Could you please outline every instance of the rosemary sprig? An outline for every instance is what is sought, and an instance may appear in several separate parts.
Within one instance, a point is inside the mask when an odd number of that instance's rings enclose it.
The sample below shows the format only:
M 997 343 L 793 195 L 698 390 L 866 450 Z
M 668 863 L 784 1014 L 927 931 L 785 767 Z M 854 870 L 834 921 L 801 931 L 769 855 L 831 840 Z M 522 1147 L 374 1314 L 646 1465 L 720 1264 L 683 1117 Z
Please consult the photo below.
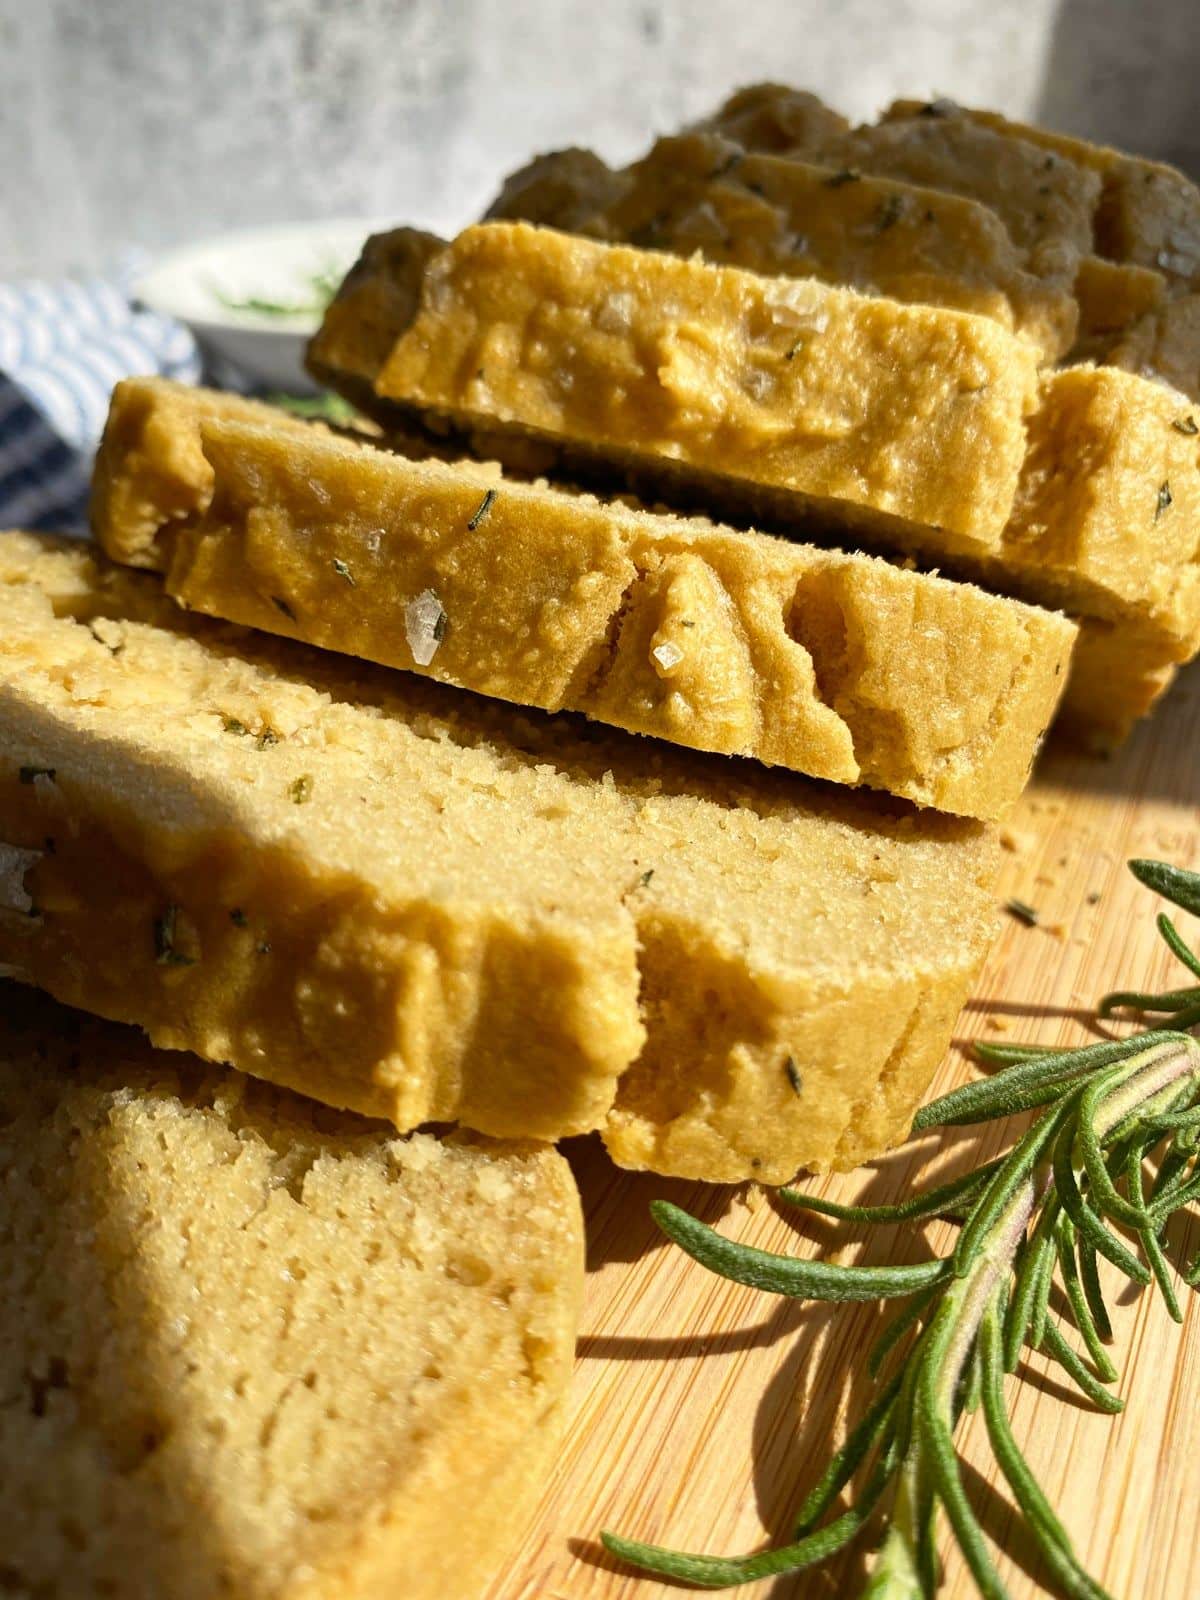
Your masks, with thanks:
M 1200 1023 L 1200 987 L 1153 994 L 1125 990 L 1105 997 L 1100 1014 L 1123 1008 L 1172 1018 L 1173 1026 L 1073 1050 L 988 1046 L 978 1052 L 1001 1070 L 937 1099 L 918 1112 L 912 1131 L 984 1122 L 1033 1111 L 1036 1117 L 1008 1154 L 944 1185 L 891 1206 L 844 1206 L 782 1188 L 779 1198 L 798 1208 L 856 1223 L 892 1225 L 944 1216 L 962 1224 L 955 1251 L 944 1258 L 909 1266 L 846 1266 L 785 1256 L 733 1243 L 669 1202 L 652 1203 L 658 1227 L 698 1261 L 726 1278 L 793 1297 L 829 1301 L 893 1299 L 906 1302 L 878 1339 L 869 1359 L 872 1376 L 894 1369 L 803 1505 L 792 1544 L 737 1559 L 688 1554 L 603 1533 L 608 1551 L 648 1571 L 710 1589 L 818 1565 L 858 1537 L 882 1503 L 887 1505 L 886 1530 L 862 1595 L 870 1600 L 927 1600 L 937 1592 L 936 1526 L 944 1513 L 981 1596 L 1002 1600 L 1006 1595 L 964 1484 L 953 1433 L 962 1411 L 980 1405 L 995 1459 L 1058 1590 L 1073 1600 L 1106 1600 L 1105 1591 L 1088 1575 L 1015 1441 L 1004 1396 L 1004 1376 L 1016 1372 L 1026 1346 L 1050 1357 L 1095 1406 L 1116 1413 L 1124 1404 L 1110 1389 L 1118 1373 L 1105 1347 L 1113 1334 L 1096 1264 L 1102 1255 L 1137 1283 L 1156 1284 L 1173 1318 L 1182 1319 L 1162 1238 L 1170 1218 L 1200 1196 L 1200 1042 L 1185 1029 Z M 1200 914 L 1200 874 L 1137 860 L 1129 865 L 1140 881 L 1186 911 Z M 1056 1274 L 1061 1281 L 1086 1359 L 1050 1315 L 1050 1296 Z M 1157 927 L 1172 953 L 1200 980 L 1200 959 L 1163 914 Z M 840 1495 L 861 1470 L 866 1474 L 850 1508 L 833 1515 Z M 1200 1288 L 1200 1254 L 1182 1274 L 1189 1287 Z M 1154 1182 L 1147 1188 L 1146 1161 L 1158 1157 Z

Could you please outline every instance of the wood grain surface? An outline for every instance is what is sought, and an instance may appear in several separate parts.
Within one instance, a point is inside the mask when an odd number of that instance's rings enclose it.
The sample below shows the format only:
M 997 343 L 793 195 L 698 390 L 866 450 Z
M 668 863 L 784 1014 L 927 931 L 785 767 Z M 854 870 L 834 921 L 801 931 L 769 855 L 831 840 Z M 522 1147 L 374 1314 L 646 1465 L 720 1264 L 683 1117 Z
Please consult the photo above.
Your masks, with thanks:
M 791 1518 L 850 1416 L 859 1415 L 872 1388 L 863 1358 L 882 1315 L 875 1306 L 798 1304 L 718 1280 L 661 1239 L 647 1214 L 652 1197 L 671 1197 L 733 1237 L 767 1248 L 875 1261 L 922 1259 L 947 1252 L 954 1231 L 944 1225 L 866 1233 L 816 1219 L 788 1220 L 766 1194 L 620 1173 L 593 1140 L 569 1148 L 584 1196 L 590 1240 L 587 1292 L 567 1436 L 538 1511 L 485 1600 L 657 1600 L 686 1591 L 621 1568 L 595 1542 L 601 1527 L 691 1550 L 733 1555 L 788 1540 Z M 1078 1043 L 1097 1035 L 1093 1002 L 1108 988 L 1176 986 L 1182 974 L 1154 933 L 1157 900 L 1125 871 L 1127 857 L 1149 856 L 1200 867 L 1200 670 L 1183 676 L 1158 717 L 1105 762 L 1052 745 L 1008 830 L 1000 893 L 1037 907 L 1042 923 L 1033 929 L 1008 916 L 934 1089 L 941 1091 L 975 1074 L 964 1047 L 976 1036 L 1013 1042 Z M 1157 1297 L 1121 1287 L 1116 1295 L 1115 1346 L 1127 1411 L 1117 1419 L 1093 1412 L 1034 1356 L 1008 1385 L 1016 1434 L 1093 1574 L 1120 1600 L 1197 1600 L 1200 1580 L 1200 1295 L 1186 1295 L 1184 1328 L 1173 1325 Z M 815 1192 L 842 1199 L 892 1200 L 934 1174 L 947 1177 L 1003 1147 L 1012 1131 L 998 1128 L 931 1136 L 847 1178 L 811 1180 Z M 1044 1571 L 1017 1525 L 978 1416 L 961 1427 L 970 1491 L 993 1540 L 1012 1600 L 1046 1594 Z M 870 1541 L 822 1571 L 765 1581 L 742 1591 L 752 1600 L 854 1596 Z M 945 1597 L 975 1593 L 958 1555 L 945 1539 Z M 1171 1245 L 1197 1248 L 1200 1230 L 1195 1220 Z M 1200 924 L 1180 914 L 1180 926 L 1197 937 Z

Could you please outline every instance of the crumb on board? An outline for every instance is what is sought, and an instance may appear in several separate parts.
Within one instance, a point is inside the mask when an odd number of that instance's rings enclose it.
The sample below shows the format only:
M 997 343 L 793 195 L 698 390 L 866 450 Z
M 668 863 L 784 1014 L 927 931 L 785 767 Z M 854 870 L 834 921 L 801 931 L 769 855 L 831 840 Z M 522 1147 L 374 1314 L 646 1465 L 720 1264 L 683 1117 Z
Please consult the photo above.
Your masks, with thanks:
M 1027 854 L 1037 842 L 1037 835 L 1033 832 L 1004 827 L 1000 831 L 1000 844 L 1005 851 L 1020 856 Z

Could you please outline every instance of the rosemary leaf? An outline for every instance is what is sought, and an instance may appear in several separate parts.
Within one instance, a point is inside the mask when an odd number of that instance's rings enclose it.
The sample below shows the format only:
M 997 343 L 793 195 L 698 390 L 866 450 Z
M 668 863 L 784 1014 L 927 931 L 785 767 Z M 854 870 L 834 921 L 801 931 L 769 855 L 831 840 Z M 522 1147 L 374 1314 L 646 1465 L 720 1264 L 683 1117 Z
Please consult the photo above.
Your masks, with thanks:
M 670 1202 L 656 1201 L 651 1203 L 652 1216 L 664 1233 L 701 1264 L 731 1280 L 795 1298 L 838 1301 L 873 1300 L 907 1295 L 948 1277 L 952 1266 L 948 1260 L 936 1260 L 909 1266 L 875 1267 L 851 1267 L 778 1255 L 729 1241 Z
M 1016 898 L 1012 898 L 1005 903 L 1004 909 L 1017 920 L 1029 927 L 1039 926 L 1040 914 L 1036 908 Z
M 1143 1014 L 1152 1013 L 1167 1015 L 1188 1010 L 1197 1003 L 1197 989 L 1191 988 L 1185 990 L 1169 991 L 1158 994 L 1138 991 L 1115 991 L 1103 997 L 1099 1007 L 1099 1014 L 1102 1019 L 1110 1018 L 1116 1010 L 1132 1010 Z
M 975 1041 L 972 1046 L 973 1054 L 986 1065 L 1007 1066 L 1030 1060 L 1042 1060 L 1050 1055 L 1070 1053 L 1065 1047 L 1057 1047 L 1034 1045 L 1006 1044 L 982 1041 Z
M 1148 1223 L 1138 1230 L 1140 1243 L 1170 1316 L 1178 1325 L 1183 1323 L 1183 1315 L 1172 1283 L 1170 1269 L 1164 1255 L 1154 1227 Z M 1144 1210 L 1143 1150 L 1135 1146 L 1129 1153 L 1126 1163 L 1126 1181 L 1135 1209 Z
M 859 1505 L 823 1528 L 791 1545 L 740 1558 L 723 1558 L 676 1552 L 660 1547 L 626 1539 L 605 1530 L 600 1536 L 608 1552 L 648 1571 L 710 1589 L 729 1588 L 786 1572 L 799 1571 L 819 1564 L 844 1547 L 863 1529 L 886 1485 L 880 1483 L 872 1497 L 864 1493 Z
M 1113 1383 L 1119 1375 L 1103 1345 L 1095 1317 L 1084 1290 L 1075 1251 L 1076 1233 L 1069 1217 L 1060 1214 L 1056 1231 L 1056 1246 L 1059 1269 L 1077 1327 L 1086 1345 L 1097 1374 L 1102 1382 Z
M 1004 1368 L 1000 1358 L 1000 1342 L 995 1311 L 990 1307 L 981 1324 L 982 1407 L 993 1453 L 1040 1550 L 1058 1584 L 1072 1600 L 1108 1600 L 1104 1590 L 1079 1566 L 1064 1528 L 1017 1446 L 1003 1401 Z
M 1004 1367 L 1007 1372 L 1015 1372 L 1019 1363 L 1021 1351 L 1036 1315 L 1042 1284 L 1054 1259 L 1053 1240 L 1044 1234 L 1035 1234 L 1026 1251 L 1016 1278 L 1015 1287 L 1008 1309 L 1004 1331 Z
M 1073 1158 L 1075 1130 L 1069 1123 L 1057 1142 L 1053 1157 L 1055 1187 L 1063 1206 L 1079 1233 L 1094 1249 L 1136 1282 L 1147 1285 L 1151 1280 L 1151 1273 L 1104 1224 L 1084 1198 L 1076 1180 Z
M 868 1371 L 873 1378 L 879 1375 L 889 1354 L 916 1325 L 930 1306 L 936 1302 L 941 1285 L 936 1283 L 911 1296 L 906 1306 L 887 1323 L 868 1354 Z
M 1129 1040 L 1105 1041 L 1073 1051 L 1046 1053 L 1021 1062 L 1002 1074 L 973 1082 L 932 1101 L 919 1111 L 911 1127 L 914 1133 L 941 1126 L 957 1126 L 1005 1117 L 1054 1102 L 1065 1084 L 1113 1061 L 1124 1059 L 1129 1053 Z M 1169 1036 L 1155 1033 L 1140 1037 L 1143 1045 Z
M 488 488 L 485 493 L 479 505 L 473 514 L 468 520 L 467 527 L 471 532 L 475 531 L 486 517 L 497 497 L 497 490 L 493 488 Z
M 1080 1269 L 1080 1280 L 1100 1339 L 1107 1344 L 1114 1336 L 1099 1276 L 1098 1254 L 1088 1241 L 1081 1236 L 1077 1236 L 1077 1251 Z
M 888 1384 L 832 1458 L 821 1477 L 807 1495 L 799 1510 L 794 1531 L 797 1539 L 806 1537 L 830 1508 L 859 1467 L 886 1436 L 892 1422 L 902 1382 L 902 1374 L 897 1374 Z
M 893 1225 L 945 1216 L 950 1205 L 972 1196 L 984 1187 L 1001 1163 L 998 1159 L 928 1192 L 913 1194 L 906 1200 L 890 1206 L 858 1206 L 839 1204 L 819 1197 L 806 1195 L 790 1187 L 778 1190 L 778 1198 L 793 1207 L 847 1222 Z
M 1160 913 L 1157 919 L 1157 927 L 1161 937 L 1175 956 L 1183 963 L 1194 976 L 1200 979 L 1200 957 L 1194 954 L 1178 932 L 1170 918 L 1164 913 Z
M 1044 1347 L 1082 1391 L 1098 1408 L 1111 1414 L 1117 1414 L 1124 1410 L 1124 1402 L 1108 1390 L 1091 1374 L 1054 1323 L 1048 1323 L 1046 1330 Z
M 1005 1369 L 1017 1370 L 1026 1346 L 1041 1347 L 1096 1407 L 1115 1414 L 1124 1404 L 1108 1387 L 1118 1375 L 1105 1346 L 1113 1334 L 1097 1270 L 1101 1254 L 1138 1285 L 1156 1282 L 1174 1317 L 1180 1308 L 1161 1240 L 1169 1218 L 1200 1195 L 1200 1043 L 1182 1030 L 1200 1011 L 1200 988 L 1158 996 L 1123 993 L 1171 1015 L 1176 1026 L 1064 1052 L 1027 1047 L 983 1047 L 978 1053 L 998 1071 L 923 1108 L 913 1131 L 1040 1112 L 1007 1154 L 952 1182 L 889 1206 L 846 1206 L 783 1189 L 782 1199 L 802 1209 L 856 1224 L 920 1223 L 935 1215 L 964 1215 L 954 1257 L 913 1267 L 864 1267 L 800 1260 L 735 1244 L 665 1201 L 652 1207 L 659 1226 L 699 1262 L 730 1279 L 793 1297 L 844 1300 L 902 1298 L 867 1358 L 872 1377 L 894 1351 L 903 1350 L 895 1371 L 830 1461 L 802 1506 L 794 1544 L 734 1560 L 676 1552 L 604 1534 L 609 1551 L 664 1576 L 708 1587 L 725 1587 L 814 1565 L 860 1533 L 884 1494 L 890 1495 L 886 1533 L 873 1559 L 861 1600 L 930 1600 L 938 1589 L 937 1520 L 943 1510 L 977 1587 L 990 1600 L 1005 1594 L 965 1485 L 953 1434 L 961 1412 L 981 1404 L 991 1446 L 1026 1528 L 1042 1554 L 1056 1589 L 1074 1600 L 1108 1600 L 1103 1589 L 1081 1568 L 1060 1521 L 1017 1446 L 1004 1400 Z M 1185 909 L 1200 912 L 1200 876 L 1146 861 L 1131 864 L 1139 879 Z M 1092 1366 L 1087 1365 L 1049 1314 L 1050 1295 L 1057 1271 Z M 1158 918 L 1163 939 L 1196 977 L 1200 962 L 1165 916 Z M 868 1461 L 868 1481 L 844 1514 L 818 1526 Z M 1148 1266 L 1113 1231 L 1114 1225 L 1135 1231 Z M 1146 1194 L 1145 1161 L 1162 1151 L 1152 1196 Z M 1183 1275 L 1190 1288 L 1200 1287 L 1200 1252 Z
M 1200 873 L 1178 868 L 1168 864 L 1144 859 L 1135 859 L 1128 863 L 1130 870 L 1138 881 L 1182 909 L 1200 916 Z

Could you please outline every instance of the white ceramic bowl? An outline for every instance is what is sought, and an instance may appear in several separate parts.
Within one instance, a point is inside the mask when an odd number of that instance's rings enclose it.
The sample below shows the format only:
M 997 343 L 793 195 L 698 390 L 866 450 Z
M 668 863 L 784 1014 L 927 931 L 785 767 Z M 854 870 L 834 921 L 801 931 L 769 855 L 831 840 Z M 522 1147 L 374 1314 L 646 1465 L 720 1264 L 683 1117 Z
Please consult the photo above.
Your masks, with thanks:
M 359 253 L 366 236 L 389 225 L 372 219 L 341 219 L 235 233 L 172 252 L 155 263 L 134 286 L 134 298 L 145 306 L 187 324 L 207 356 L 227 362 L 255 386 L 297 394 L 313 394 L 317 388 L 303 368 L 303 349 L 320 322 L 325 303 Z

